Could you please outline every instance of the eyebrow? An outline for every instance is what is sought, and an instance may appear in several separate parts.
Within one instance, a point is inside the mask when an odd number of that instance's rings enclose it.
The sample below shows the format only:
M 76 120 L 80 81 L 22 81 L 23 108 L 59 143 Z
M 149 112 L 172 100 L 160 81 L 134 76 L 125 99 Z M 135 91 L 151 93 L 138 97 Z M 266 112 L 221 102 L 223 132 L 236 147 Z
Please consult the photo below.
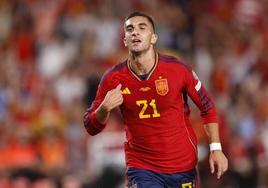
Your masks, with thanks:
M 149 27 L 147 26 L 149 25 L 144 22 L 140 23 L 139 22 L 138 26 L 144 26 Z M 134 27 L 133 24 L 130 24 L 125 27 L 126 28 L 131 28 L 129 27 L 133 28 Z
M 140 26 L 147 26 L 149 25 L 143 22 L 138 24 Z

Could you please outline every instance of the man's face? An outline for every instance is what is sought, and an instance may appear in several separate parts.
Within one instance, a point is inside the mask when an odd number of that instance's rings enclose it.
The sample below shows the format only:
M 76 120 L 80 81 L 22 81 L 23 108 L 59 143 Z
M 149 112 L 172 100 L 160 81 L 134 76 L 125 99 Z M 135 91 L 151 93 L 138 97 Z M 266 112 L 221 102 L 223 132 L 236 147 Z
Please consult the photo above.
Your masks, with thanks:
M 151 45 L 155 44 L 157 39 L 157 35 L 154 33 L 153 28 L 151 24 L 147 18 L 140 16 L 136 16 L 129 19 L 125 22 L 125 26 L 124 28 L 125 34 L 124 43 L 127 48 L 132 52 L 142 52 L 148 50 L 150 46 Z

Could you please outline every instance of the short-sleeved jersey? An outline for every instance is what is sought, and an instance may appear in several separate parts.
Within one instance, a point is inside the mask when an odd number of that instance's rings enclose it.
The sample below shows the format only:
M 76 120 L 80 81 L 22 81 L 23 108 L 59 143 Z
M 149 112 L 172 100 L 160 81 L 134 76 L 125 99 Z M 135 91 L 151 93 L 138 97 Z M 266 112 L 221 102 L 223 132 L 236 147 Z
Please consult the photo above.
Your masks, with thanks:
M 119 84 L 122 84 L 123 103 L 120 107 L 123 116 L 126 133 L 126 137 L 125 150 L 127 167 L 141 168 L 163 173 L 174 173 L 189 170 L 195 167 L 197 160 L 196 139 L 189 125 L 189 109 L 186 102 L 187 95 L 191 98 L 201 111 L 201 116 L 205 124 L 208 123 L 217 122 L 217 115 L 214 105 L 207 92 L 194 72 L 190 67 L 183 63 L 175 57 L 163 55 L 156 53 L 155 58 L 156 60 L 154 66 L 146 77 L 142 78 L 136 74 L 131 68 L 130 63 L 126 61 L 115 66 L 105 73 L 99 85 L 96 98 L 91 107 L 86 112 L 84 116 L 84 124 L 89 134 L 94 135 L 100 132 L 105 126 L 96 119 L 94 112 L 101 103 L 108 91 L 114 88 Z

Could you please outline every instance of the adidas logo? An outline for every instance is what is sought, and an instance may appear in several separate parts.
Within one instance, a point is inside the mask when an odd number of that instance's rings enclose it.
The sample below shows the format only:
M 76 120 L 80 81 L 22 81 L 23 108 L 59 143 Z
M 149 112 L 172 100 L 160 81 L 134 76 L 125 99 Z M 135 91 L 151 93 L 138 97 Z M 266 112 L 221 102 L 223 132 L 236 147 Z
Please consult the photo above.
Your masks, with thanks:
M 126 88 L 121 91 L 122 94 L 131 94 L 130 90 L 126 87 Z

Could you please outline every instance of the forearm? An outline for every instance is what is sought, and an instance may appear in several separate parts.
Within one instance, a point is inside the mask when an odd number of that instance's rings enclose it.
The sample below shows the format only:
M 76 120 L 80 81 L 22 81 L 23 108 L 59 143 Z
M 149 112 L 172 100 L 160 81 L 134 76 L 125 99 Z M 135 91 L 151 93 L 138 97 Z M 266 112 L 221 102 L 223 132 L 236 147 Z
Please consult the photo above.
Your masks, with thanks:
M 100 123 L 105 124 L 106 124 L 110 114 L 110 111 L 105 107 L 104 106 L 102 103 L 95 111 L 94 113 L 95 113 L 96 118 Z
M 210 144 L 210 152 L 209 161 L 211 172 L 212 173 L 214 173 L 217 169 L 217 178 L 220 179 L 220 178 L 225 172 L 228 168 L 228 161 L 222 150 L 220 142 L 219 131 L 219 127 L 218 123 L 207 123 L 209 124 L 205 124 L 204 127 L 209 138 Z
M 210 144 L 211 143 L 216 142 L 216 143 L 220 143 L 219 128 L 219 127 L 218 123 L 207 123 L 209 124 L 205 124 L 204 127 L 209 139 Z
M 103 130 L 106 124 L 107 123 L 101 123 L 97 118 L 95 112 L 92 108 L 91 108 L 87 109 L 87 110 L 84 115 L 84 126 L 89 134 L 93 136 L 97 134 Z

